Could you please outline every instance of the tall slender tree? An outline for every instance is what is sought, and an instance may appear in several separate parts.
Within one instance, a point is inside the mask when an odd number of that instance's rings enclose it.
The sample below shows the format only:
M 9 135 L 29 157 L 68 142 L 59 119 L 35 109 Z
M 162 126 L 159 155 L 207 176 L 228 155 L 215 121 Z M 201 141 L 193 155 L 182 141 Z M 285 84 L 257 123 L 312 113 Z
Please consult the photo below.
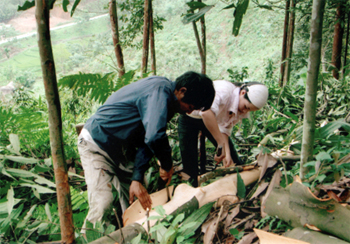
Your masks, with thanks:
M 61 109 L 56 76 L 55 66 L 52 49 L 50 33 L 49 12 L 50 0 L 35 0 L 36 9 L 35 14 L 37 26 L 38 42 L 42 72 L 49 114 L 49 127 L 51 151 L 52 160 L 53 162 L 57 193 L 58 209 L 60 220 L 61 233 L 62 243 L 74 243 L 75 241 L 70 192 L 68 180 L 67 167 L 65 159 L 63 144 L 62 128 Z
M 143 74 L 147 73 L 148 58 L 149 48 L 149 29 L 150 17 L 149 19 L 150 13 L 150 4 L 151 0 L 145 0 L 144 3 L 144 18 L 143 37 L 143 41 L 142 58 L 141 73 Z
M 119 39 L 119 29 L 118 24 L 117 5 L 116 0 L 110 0 L 109 5 L 109 11 L 111 27 L 112 32 L 112 36 L 116 58 L 117 60 L 119 77 L 122 77 L 125 73 L 125 69 L 123 55 L 122 50 Z
M 283 81 L 285 69 L 286 54 L 288 35 L 289 18 L 290 6 L 290 0 L 286 0 L 285 12 L 284 27 L 283 35 L 282 48 L 281 62 L 280 75 L 280 87 L 283 87 Z
M 304 111 L 303 132 L 302 147 L 301 156 L 300 173 L 300 177 L 302 180 L 307 172 L 307 169 L 303 167 L 306 162 L 312 160 L 313 156 L 314 139 L 316 110 L 316 97 L 317 93 L 318 77 L 320 65 L 321 50 L 322 44 L 322 29 L 324 10 L 326 0 L 313 0 L 313 4 L 310 39 L 309 58 L 309 62 L 307 74 L 307 80 L 305 96 Z
M 342 46 L 342 42 L 344 30 L 344 14 L 343 9 L 344 5 L 342 0 L 338 2 L 338 4 L 336 12 L 336 20 L 334 32 L 333 46 L 332 57 L 332 62 L 331 62 L 334 68 L 332 71 L 332 74 L 335 79 L 339 79 L 339 73 L 341 69 L 341 60 Z
M 291 70 L 291 64 L 293 49 L 294 38 L 295 22 L 295 12 L 296 0 L 290 0 L 290 6 L 289 11 L 290 9 L 289 19 L 287 39 L 286 52 L 285 62 L 284 69 L 285 69 L 283 75 L 283 86 L 285 86 L 289 82 Z
M 149 28 L 150 42 L 151 61 L 151 68 L 153 75 L 156 75 L 156 60 L 155 43 L 154 30 L 153 13 L 153 6 L 152 0 L 149 1 L 151 1 L 150 4 L 150 24 Z

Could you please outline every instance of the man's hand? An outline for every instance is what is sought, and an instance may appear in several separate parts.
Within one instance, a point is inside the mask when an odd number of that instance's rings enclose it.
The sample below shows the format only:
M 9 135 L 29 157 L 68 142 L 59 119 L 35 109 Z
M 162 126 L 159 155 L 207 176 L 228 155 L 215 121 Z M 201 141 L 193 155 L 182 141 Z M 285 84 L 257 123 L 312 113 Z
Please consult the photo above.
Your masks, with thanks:
M 136 196 L 139 200 L 142 206 L 146 211 L 147 207 L 149 209 L 151 209 L 152 205 L 152 200 L 144 186 L 139 182 L 137 181 L 132 181 L 129 191 L 129 202 L 130 206 L 132 204 L 134 200 L 134 196 Z
M 225 147 L 222 145 L 218 145 L 218 148 L 214 157 L 214 160 L 218 163 L 220 163 L 225 157 Z
M 232 159 L 230 154 L 228 154 L 223 161 L 224 167 L 226 168 L 232 166 L 236 165 L 235 164 Z
M 171 181 L 172 176 L 174 171 L 173 166 L 169 172 L 168 172 L 161 168 L 160 168 L 159 172 L 160 174 L 160 178 L 161 176 L 162 180 L 168 182 L 165 184 L 169 185 Z

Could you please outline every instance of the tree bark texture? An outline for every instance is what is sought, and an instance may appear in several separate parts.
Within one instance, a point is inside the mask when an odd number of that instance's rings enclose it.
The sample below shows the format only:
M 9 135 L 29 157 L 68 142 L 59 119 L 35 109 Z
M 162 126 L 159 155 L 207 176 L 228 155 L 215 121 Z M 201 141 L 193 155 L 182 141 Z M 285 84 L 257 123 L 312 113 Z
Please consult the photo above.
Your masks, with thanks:
M 345 14 L 347 15 L 347 23 L 346 36 L 344 56 L 343 73 L 342 71 L 343 77 L 341 78 L 345 78 L 344 75 L 347 68 L 346 69 L 347 61 L 347 57 L 349 41 L 350 22 L 350 15 L 349 13 Z
M 149 28 L 150 32 L 150 43 L 151 61 L 151 68 L 153 75 L 156 75 L 156 59 L 155 42 L 153 17 L 153 13 L 152 0 L 150 0 L 150 24 Z
M 119 77 L 122 77 L 125 73 L 125 69 L 123 55 L 121 45 L 120 47 L 119 34 L 118 20 L 117 11 L 117 5 L 116 0 L 111 0 L 109 3 L 109 11 L 111 27 L 112 32 L 112 36 L 116 58 L 117 60 Z
M 349 210 L 331 198 L 327 199 L 319 199 L 312 194 L 309 188 L 298 182 L 293 183 L 285 188 L 279 187 L 274 188 L 273 190 L 267 198 L 264 205 L 262 207 L 267 214 L 271 216 L 276 216 L 285 221 L 294 227 L 302 227 L 306 225 L 315 226 L 323 232 L 328 233 L 332 235 L 348 242 L 350 241 L 350 233 L 348 230 L 348 221 L 350 217 L 350 210 Z
M 143 38 L 143 44 L 142 61 L 141 72 L 142 70 L 142 75 L 146 73 L 147 73 L 148 58 L 149 48 L 149 26 L 150 20 L 149 16 L 150 12 L 150 1 L 152 0 L 145 0 L 144 3 L 144 19 Z
M 49 23 L 49 0 L 35 0 L 36 9 L 35 14 L 37 24 L 38 42 L 39 51 L 44 84 L 49 113 L 49 127 L 51 150 L 53 164 L 56 184 L 58 206 L 58 210 L 60 219 L 61 235 L 62 243 L 72 243 L 75 241 L 70 192 L 68 181 L 67 166 L 65 160 L 63 144 L 62 127 L 61 111 L 54 60 L 51 43 Z
M 326 243 L 339 244 L 349 244 L 349 242 L 344 241 L 333 236 L 327 235 L 327 234 L 316 231 L 311 230 L 307 228 L 297 227 L 292 230 L 285 233 L 285 236 L 307 242 L 311 244 L 322 244 Z
M 294 36 L 295 24 L 295 7 L 296 5 L 295 0 L 291 0 L 291 4 L 289 9 L 291 10 L 289 16 L 288 34 L 287 37 L 286 57 L 285 68 L 283 82 L 283 86 L 286 86 L 289 82 L 291 70 L 291 65 L 293 49 Z
M 305 96 L 304 109 L 303 133 L 302 146 L 301 156 L 300 173 L 300 178 L 303 179 L 307 169 L 303 167 L 304 163 L 305 163 L 313 159 L 313 155 L 315 124 L 316 107 L 317 105 L 316 101 L 317 91 L 318 77 L 320 65 L 320 61 L 322 42 L 322 28 L 325 0 L 313 0 L 311 28 L 310 39 L 309 58 L 309 62 L 307 74 L 307 79 Z
M 336 13 L 336 22 L 334 32 L 333 46 L 332 57 L 332 65 L 336 68 L 332 70 L 333 77 L 336 79 L 339 79 L 339 72 L 341 69 L 341 60 L 342 42 L 344 30 L 343 25 L 343 19 L 344 19 L 343 15 L 344 15 L 342 10 L 343 6 L 341 2 L 339 2 L 338 5 Z
M 205 18 L 204 16 L 200 19 L 201 27 L 201 37 L 202 41 L 201 41 L 203 53 L 203 57 L 201 59 L 201 72 L 202 74 L 206 74 L 206 29 L 205 22 Z M 202 0 L 198 0 L 198 2 L 202 2 Z
M 285 69 L 286 50 L 287 46 L 288 28 L 289 22 L 290 0 L 288 0 L 286 1 L 285 12 L 284 29 L 283 33 L 282 50 L 281 64 L 280 71 L 281 72 L 280 77 L 280 87 L 283 87 L 283 81 Z

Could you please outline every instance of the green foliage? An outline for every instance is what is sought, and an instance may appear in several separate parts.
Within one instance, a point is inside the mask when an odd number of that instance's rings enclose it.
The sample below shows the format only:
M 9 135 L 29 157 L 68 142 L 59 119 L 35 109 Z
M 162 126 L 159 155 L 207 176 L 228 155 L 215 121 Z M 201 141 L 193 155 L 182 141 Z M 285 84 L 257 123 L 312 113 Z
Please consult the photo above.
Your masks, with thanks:
M 235 238 L 235 239 L 239 240 L 242 239 L 243 235 L 244 235 L 244 231 L 239 231 L 238 229 L 234 228 L 233 228 L 229 230 L 230 234 L 234 236 Z
M 214 5 L 207 5 L 201 2 L 188 2 L 187 5 L 191 8 L 187 11 L 189 12 L 183 17 L 182 22 L 185 24 L 192 23 L 190 22 L 195 22 L 202 18 Z M 194 13 L 195 9 L 196 11 L 198 8 L 198 12 Z
M 232 32 L 233 35 L 236 36 L 240 33 L 239 32 L 243 19 L 243 15 L 244 16 L 248 8 L 249 4 L 249 0 L 239 0 L 236 7 L 234 14 L 234 20 Z
M 248 68 L 249 67 L 245 66 L 241 68 L 241 71 L 238 70 L 237 67 L 233 67 L 232 69 L 227 69 L 227 71 L 229 75 L 229 80 L 231 80 L 233 82 L 242 82 L 247 78 L 249 77 Z
M 269 226 L 269 230 L 272 231 L 278 231 L 285 232 L 285 231 L 293 229 L 292 227 L 282 220 L 276 217 L 268 216 L 267 214 L 267 216 L 263 218 L 257 223 L 255 227 L 259 229 L 261 229 L 267 225 L 268 224 Z
M 243 180 L 240 175 L 238 171 L 237 172 L 237 194 L 236 194 L 240 199 L 244 199 L 246 196 L 246 188 Z
M 128 71 L 122 78 L 118 78 L 115 82 L 116 73 L 108 73 L 103 75 L 99 74 L 86 74 L 78 73 L 80 74 L 66 76 L 60 79 L 58 83 L 58 87 L 67 88 L 76 92 L 78 96 L 84 97 L 89 96 L 93 100 L 99 102 L 100 104 L 104 103 L 111 93 L 128 84 L 132 82 L 134 77 L 135 71 Z
M 152 220 L 158 220 L 156 224 L 150 229 L 149 233 L 154 243 L 166 244 L 175 243 L 194 243 L 193 237 L 196 231 L 202 224 L 205 220 L 209 214 L 214 202 L 210 202 L 195 211 L 189 216 L 185 220 L 185 214 L 181 213 L 175 216 L 170 215 L 166 215 L 165 211 L 161 205 L 154 208 L 159 215 L 157 216 L 152 216 L 147 219 L 147 221 Z M 132 243 L 145 243 L 149 237 L 146 238 L 139 235 L 132 240 Z

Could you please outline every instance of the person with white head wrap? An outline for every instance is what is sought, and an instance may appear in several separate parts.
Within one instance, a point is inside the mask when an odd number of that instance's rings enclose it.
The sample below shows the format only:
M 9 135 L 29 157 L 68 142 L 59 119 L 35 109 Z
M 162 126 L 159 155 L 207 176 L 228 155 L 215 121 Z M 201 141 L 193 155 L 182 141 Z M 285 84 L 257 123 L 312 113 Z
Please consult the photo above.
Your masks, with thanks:
M 190 181 L 195 188 L 198 184 L 198 135 L 200 130 L 217 148 L 223 148 L 222 153 L 220 157 L 215 156 L 215 161 L 219 162 L 223 161 L 225 167 L 242 164 L 237 152 L 232 142 L 229 138 L 232 132 L 233 126 L 245 118 L 248 118 L 250 112 L 259 110 L 267 103 L 268 97 L 268 89 L 264 84 L 257 82 L 234 83 L 224 80 L 217 80 L 213 82 L 216 94 L 212 105 L 210 109 L 206 111 L 195 110 L 190 114 L 180 115 L 178 128 L 181 157 L 182 157 L 183 171 L 190 176 Z

